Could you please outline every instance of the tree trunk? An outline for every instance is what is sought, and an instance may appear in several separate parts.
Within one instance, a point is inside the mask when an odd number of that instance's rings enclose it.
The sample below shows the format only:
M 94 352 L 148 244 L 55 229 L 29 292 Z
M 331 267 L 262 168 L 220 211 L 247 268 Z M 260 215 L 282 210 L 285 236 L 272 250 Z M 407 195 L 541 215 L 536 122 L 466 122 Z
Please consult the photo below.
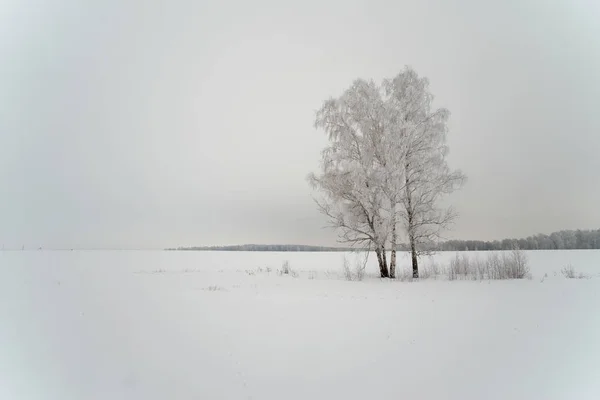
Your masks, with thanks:
M 407 203 L 408 229 L 408 234 L 410 243 L 412 263 L 413 274 L 413 278 L 416 279 L 419 277 L 417 255 L 416 251 L 415 236 L 414 215 L 414 211 L 412 201 L 412 194 L 410 190 L 410 182 L 408 176 L 408 171 L 410 171 L 410 167 L 409 163 L 406 163 L 405 170 L 407 174 L 405 183 Z
M 396 231 L 395 220 L 393 221 L 392 232 L 392 241 L 391 245 L 392 247 L 391 251 L 390 272 L 390 278 L 395 280 L 396 276 L 395 272 L 396 270 L 396 256 L 397 238 Z
M 385 256 L 385 251 L 382 252 L 381 247 L 376 247 L 376 250 L 375 250 L 377 257 L 380 269 L 380 272 L 381 278 L 388 278 L 389 276 Z
M 413 277 L 415 279 L 419 278 L 418 263 L 418 262 L 415 243 L 414 238 L 411 236 L 410 240 L 411 252 L 412 263 Z
M 389 277 L 389 274 L 387 260 L 387 255 L 385 247 L 385 245 L 382 245 L 381 248 L 383 263 L 385 267 L 387 277 Z
M 381 253 L 379 247 L 376 247 L 375 250 L 378 262 L 378 264 L 381 271 L 381 267 L 383 263 L 381 256 Z

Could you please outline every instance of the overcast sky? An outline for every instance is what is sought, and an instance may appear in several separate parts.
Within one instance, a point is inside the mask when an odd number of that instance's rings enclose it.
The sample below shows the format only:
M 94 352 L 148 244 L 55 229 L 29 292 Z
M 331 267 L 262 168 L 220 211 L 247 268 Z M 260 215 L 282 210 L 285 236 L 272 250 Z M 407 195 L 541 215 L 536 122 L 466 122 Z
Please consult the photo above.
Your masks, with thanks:
M 335 244 L 335 237 L 315 208 L 305 176 L 316 169 L 326 136 L 313 128 L 314 114 L 327 97 L 340 94 L 356 77 L 380 79 L 395 75 L 407 64 L 429 79 L 438 106 L 446 106 L 452 113 L 449 136 L 451 166 L 462 169 L 470 178 L 464 189 L 450 198 L 461 215 L 449 237 L 484 239 L 515 237 L 563 229 L 600 228 L 600 4 L 597 0 L 429 1 L 237 1 L 5 0 L 0 3 L 0 244 L 8 247 L 151 247 L 251 243 Z

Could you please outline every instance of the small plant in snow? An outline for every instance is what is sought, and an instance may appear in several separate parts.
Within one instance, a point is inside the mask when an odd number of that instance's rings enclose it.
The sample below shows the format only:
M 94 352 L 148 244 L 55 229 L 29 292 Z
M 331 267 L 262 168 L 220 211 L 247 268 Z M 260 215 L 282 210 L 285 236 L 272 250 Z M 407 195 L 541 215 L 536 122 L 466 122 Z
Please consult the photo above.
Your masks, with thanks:
M 583 273 L 577 273 L 572 265 L 569 265 L 564 267 L 561 271 L 564 277 L 570 279 L 588 279 L 591 277 L 590 276 Z
M 364 259 L 362 260 L 357 256 L 352 266 L 345 255 L 343 257 L 343 265 L 342 269 L 345 280 L 352 281 L 361 281 L 364 279 L 366 266 L 368 258 L 368 252 L 365 252 Z
M 456 253 L 455 258 L 451 260 L 448 270 L 448 280 L 468 279 L 469 277 L 474 275 L 474 271 L 471 269 L 471 265 L 468 256 L 464 254 L 460 255 L 461 254 Z
M 565 266 L 561 271 L 561 272 L 565 278 L 572 279 L 576 278 L 576 273 L 574 267 L 571 265 L 567 265 L 569 266 Z
M 344 256 L 343 259 L 343 272 L 345 280 L 350 281 L 354 280 L 353 279 L 352 272 L 350 268 L 349 263 L 346 256 Z
M 430 267 L 428 266 L 421 266 L 419 276 L 420 277 L 416 279 L 422 280 L 420 279 L 428 279 L 432 277 L 432 271 Z
M 329 270 L 328 270 L 324 272 L 325 277 L 328 279 L 339 279 L 339 273 L 335 271 Z
M 404 268 L 397 271 L 397 275 L 396 279 L 402 282 L 412 282 L 414 278 L 412 268 L 410 270 Z
M 219 286 L 213 285 L 202 290 L 211 291 L 224 291 L 225 289 Z
M 440 275 L 440 268 L 437 262 L 433 261 L 432 262 L 429 267 L 430 271 L 430 276 L 431 274 L 434 278 Z
M 283 275 L 290 275 L 293 277 L 298 277 L 299 275 L 297 272 L 292 269 L 289 263 L 287 260 L 283 262 L 281 269 L 277 271 L 280 276 Z

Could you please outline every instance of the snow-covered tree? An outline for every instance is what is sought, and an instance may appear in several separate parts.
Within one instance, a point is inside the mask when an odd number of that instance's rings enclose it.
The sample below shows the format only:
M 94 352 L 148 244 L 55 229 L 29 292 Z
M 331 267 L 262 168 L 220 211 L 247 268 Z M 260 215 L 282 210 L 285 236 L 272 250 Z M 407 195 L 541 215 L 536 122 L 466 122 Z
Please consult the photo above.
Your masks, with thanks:
M 373 82 L 358 80 L 338 99 L 329 99 L 318 112 L 315 126 L 324 129 L 328 136 L 330 143 L 322 152 L 322 175 L 310 174 L 309 180 L 313 186 L 324 194 L 324 198 L 317 201 L 319 208 L 329 219 L 331 226 L 339 230 L 341 242 L 367 247 L 375 251 L 379 264 L 381 277 L 389 277 L 385 250 L 388 237 L 388 222 L 384 213 L 385 209 L 384 204 L 386 198 L 382 189 L 381 172 L 377 163 L 376 153 L 380 144 L 381 134 L 375 124 L 380 118 L 370 118 L 369 114 L 379 114 L 384 110 L 379 89 Z
M 403 193 L 398 193 L 399 205 L 398 215 L 408 239 L 410 247 L 414 279 L 418 277 L 418 256 L 424 246 L 439 238 L 441 231 L 447 228 L 456 216 L 451 207 L 447 208 L 440 207 L 440 201 L 443 196 L 451 193 L 462 185 L 466 178 L 460 171 L 453 171 L 449 167 L 446 159 L 449 149 L 446 143 L 447 123 L 450 114 L 448 110 L 443 108 L 436 109 L 432 107 L 433 96 L 429 91 L 429 81 L 425 78 L 420 78 L 412 68 L 405 68 L 402 72 L 392 79 L 384 81 L 383 85 L 393 125 L 389 130 L 389 152 L 394 158 L 390 162 L 394 176 L 404 180 L 392 186 Z
M 462 184 L 464 177 L 460 172 L 450 170 L 446 161 L 448 148 L 445 142 L 449 112 L 444 109 L 433 110 L 431 104 L 433 98 L 429 92 L 427 79 L 418 77 L 412 69 L 407 68 L 397 76 L 378 85 L 371 81 L 358 80 L 337 99 L 329 99 L 318 112 L 315 125 L 327 132 L 330 143 L 322 153 L 322 172 L 319 176 L 312 174 L 309 179 L 313 186 L 323 192 L 324 198 L 317 202 L 321 210 L 329 219 L 331 226 L 339 229 L 341 241 L 354 244 L 364 244 L 374 249 L 377 255 L 382 277 L 395 277 L 396 253 L 400 233 L 406 234 L 412 254 L 413 276 L 418 277 L 418 257 L 423 245 L 436 238 L 455 216 L 450 209 L 440 208 L 438 203 L 442 196 L 451 192 Z M 390 268 L 387 272 L 386 248 L 391 248 Z

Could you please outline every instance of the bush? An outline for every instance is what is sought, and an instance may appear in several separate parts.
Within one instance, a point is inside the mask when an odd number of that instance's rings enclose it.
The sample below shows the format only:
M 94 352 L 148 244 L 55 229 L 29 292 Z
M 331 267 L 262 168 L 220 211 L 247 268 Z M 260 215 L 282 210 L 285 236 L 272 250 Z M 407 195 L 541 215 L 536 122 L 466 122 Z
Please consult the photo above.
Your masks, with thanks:
M 419 278 L 417 279 L 428 279 L 432 277 L 432 273 L 430 268 L 426 266 L 423 266 L 419 268 Z M 411 275 L 412 273 L 412 268 L 411 270 Z
M 468 256 L 464 254 L 460 255 L 456 252 L 455 259 L 451 260 L 447 271 L 448 273 L 448 280 L 466 279 L 469 275 L 473 275 L 472 274 L 471 268 Z
M 589 279 L 590 277 L 591 276 L 581 273 L 577 273 L 572 265 L 569 265 L 564 267 L 561 271 L 564 277 L 568 279 Z
M 291 267 L 288 260 L 284 261 L 280 270 L 278 270 L 278 274 L 281 275 L 289 275 L 295 278 L 299 277 L 299 273 L 291 268 Z
M 531 277 L 529 269 L 527 255 L 521 249 L 516 248 L 511 251 L 511 254 L 507 257 L 507 261 L 505 261 L 505 265 L 507 265 L 507 279 L 522 279 Z
M 354 264 L 351 266 L 346 256 L 343 257 L 343 264 L 342 269 L 345 280 L 350 281 L 363 281 L 365 274 L 366 264 L 368 253 L 365 253 L 365 258 L 366 259 L 362 260 L 358 257 L 354 260 Z
M 349 263 L 346 256 L 344 256 L 343 259 L 343 268 L 342 266 L 343 271 L 343 275 L 346 281 L 351 281 L 353 280 L 352 272 L 350 268 Z
M 430 275 L 434 277 L 435 278 L 440 275 L 440 268 L 438 264 L 434 261 L 432 261 L 431 265 L 430 263 L 429 269 Z
M 457 253 L 455 257 L 451 262 L 447 270 L 447 274 L 448 280 L 482 280 L 487 279 L 492 280 L 515 279 L 522 279 L 531 277 L 526 254 L 522 250 L 516 249 L 507 254 L 503 252 L 501 256 L 495 252 L 491 254 L 484 260 L 477 258 L 473 261 L 465 254 L 460 255 Z

